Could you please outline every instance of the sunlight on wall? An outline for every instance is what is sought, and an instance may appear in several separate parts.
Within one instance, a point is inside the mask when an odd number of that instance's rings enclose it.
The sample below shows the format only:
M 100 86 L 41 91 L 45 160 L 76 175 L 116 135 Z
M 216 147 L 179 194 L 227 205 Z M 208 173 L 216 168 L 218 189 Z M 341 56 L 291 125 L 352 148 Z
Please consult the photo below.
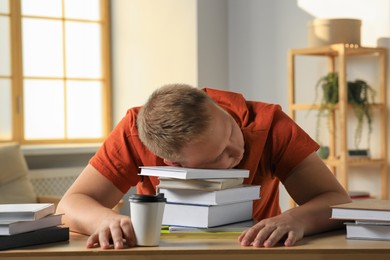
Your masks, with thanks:
M 330 0 L 326 1 L 316 0 L 297 0 L 297 5 L 303 10 L 315 18 L 353 18 L 362 20 L 361 37 L 361 42 L 363 46 L 377 46 L 377 40 L 380 38 L 390 38 L 390 29 L 388 25 L 390 24 L 390 1 L 386 0 L 372 0 L 368 1 L 364 0 Z
M 197 81 L 196 18 L 196 4 L 195 0 L 187 1 L 176 0 L 158 1 L 133 0 L 133 1 L 122 0 L 120 1 L 112 1 L 113 55 L 114 108 L 114 120 L 115 124 L 121 119 L 129 107 L 142 105 L 154 89 L 164 84 L 178 82 L 183 82 L 196 85 Z

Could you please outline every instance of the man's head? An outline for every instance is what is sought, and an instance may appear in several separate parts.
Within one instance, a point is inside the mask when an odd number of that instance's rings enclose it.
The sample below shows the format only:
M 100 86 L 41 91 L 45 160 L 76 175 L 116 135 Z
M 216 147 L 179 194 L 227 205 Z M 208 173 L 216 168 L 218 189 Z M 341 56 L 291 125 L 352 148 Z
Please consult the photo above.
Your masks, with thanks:
M 185 84 L 170 84 L 162 87 L 153 92 L 144 106 L 140 110 L 137 121 L 140 139 L 153 153 L 160 157 L 173 161 L 178 161 L 179 153 L 183 146 L 199 139 L 206 130 L 210 122 L 211 118 L 206 105 L 214 101 L 201 90 Z
M 223 110 L 202 90 L 183 84 L 170 84 L 162 87 L 156 90 L 150 97 L 146 103 L 140 110 L 137 121 L 140 139 L 153 153 L 162 158 L 169 164 L 187 167 L 202 168 L 231 168 L 238 164 L 242 157 L 244 149 L 244 144 L 241 131 L 237 124 L 230 115 Z

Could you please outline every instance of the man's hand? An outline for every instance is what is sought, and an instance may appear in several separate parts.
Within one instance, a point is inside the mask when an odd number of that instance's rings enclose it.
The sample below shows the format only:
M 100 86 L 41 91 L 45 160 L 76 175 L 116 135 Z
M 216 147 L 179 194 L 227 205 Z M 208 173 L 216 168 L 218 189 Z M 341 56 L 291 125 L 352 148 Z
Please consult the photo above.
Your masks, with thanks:
M 91 234 L 87 242 L 86 246 L 89 248 L 94 247 L 97 243 L 102 249 L 106 249 L 110 248 L 111 239 L 115 249 L 121 249 L 127 246 L 135 246 L 135 237 L 133 229 L 130 218 L 127 216 L 116 214 L 104 219 L 100 224 L 95 232 Z
M 239 238 L 241 245 L 247 246 L 252 245 L 256 247 L 262 246 L 267 247 L 273 246 L 283 238 L 285 246 L 292 246 L 305 235 L 313 234 L 341 227 L 343 226 L 343 222 L 339 220 L 331 220 L 331 205 L 349 202 L 350 199 L 347 193 L 338 182 L 334 175 L 332 174 L 315 152 L 314 152 L 293 169 L 293 170 L 283 184 L 290 195 L 299 206 L 288 210 L 278 216 L 262 220 L 251 228 L 241 234 Z
M 110 243 L 113 243 L 116 250 L 125 247 L 125 243 L 129 246 L 135 246 L 135 237 L 131 221 L 129 216 L 121 215 L 116 211 L 111 209 L 125 196 L 118 188 L 89 164 L 83 171 L 62 198 L 57 207 L 57 214 L 64 214 L 63 219 L 64 224 L 70 227 L 72 231 L 84 234 L 90 234 L 86 247 L 93 247 L 99 244 L 101 248 L 105 249 L 110 248 Z
M 292 246 L 299 240 L 303 238 L 304 232 L 304 226 L 300 220 L 296 219 L 286 212 L 278 216 L 262 220 L 256 224 L 252 227 L 242 233 L 239 238 L 239 242 L 244 246 L 248 246 L 252 245 L 255 247 L 271 247 L 277 244 L 280 240 L 284 239 L 284 246 Z

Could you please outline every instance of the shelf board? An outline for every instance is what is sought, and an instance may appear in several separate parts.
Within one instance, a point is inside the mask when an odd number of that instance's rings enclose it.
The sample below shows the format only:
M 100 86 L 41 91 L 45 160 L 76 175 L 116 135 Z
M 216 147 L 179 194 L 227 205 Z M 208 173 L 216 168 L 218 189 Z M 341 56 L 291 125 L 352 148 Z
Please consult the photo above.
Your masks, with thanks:
M 347 162 L 348 165 L 355 166 L 379 166 L 382 164 L 386 163 L 386 161 L 385 159 L 375 158 L 370 158 L 360 157 L 354 158 L 348 157 Z M 323 160 L 325 164 L 329 165 L 330 166 L 337 166 L 341 164 L 341 160 L 336 158 L 333 158 L 329 159 Z
M 294 110 L 318 110 L 322 107 L 321 106 L 320 104 L 310 104 L 298 103 L 294 103 L 296 104 L 291 104 L 291 109 Z M 336 109 L 337 105 L 336 103 L 333 107 L 333 109 Z
M 291 104 L 290 106 L 292 110 L 318 110 L 322 107 L 321 106 L 320 104 L 312 104 L 298 103 L 294 103 L 296 104 Z M 370 104 L 370 107 L 374 109 L 384 109 L 386 105 L 378 103 L 372 103 L 374 104 Z M 338 110 L 338 104 L 335 104 L 331 106 L 326 106 L 330 109 Z M 348 106 L 351 107 L 351 105 Z
M 291 54 L 296 55 L 322 56 L 339 56 L 339 50 L 343 48 L 345 49 L 345 55 L 347 56 L 362 55 L 369 55 L 378 54 L 381 52 L 385 52 L 387 48 L 377 47 L 371 47 L 355 46 L 351 46 L 347 44 L 346 45 L 342 44 L 335 44 L 331 45 L 318 47 L 306 48 L 294 49 L 290 50 Z
M 353 158 L 349 157 L 348 160 L 348 164 L 356 166 L 354 165 L 380 165 L 386 162 L 384 159 L 380 159 L 376 158 L 377 159 L 365 158 Z

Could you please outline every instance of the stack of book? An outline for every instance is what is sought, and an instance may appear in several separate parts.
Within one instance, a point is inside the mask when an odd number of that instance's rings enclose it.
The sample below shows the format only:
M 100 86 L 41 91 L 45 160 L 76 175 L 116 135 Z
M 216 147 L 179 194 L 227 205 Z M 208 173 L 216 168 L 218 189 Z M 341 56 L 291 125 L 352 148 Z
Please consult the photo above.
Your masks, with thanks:
M 155 176 L 159 177 L 160 183 L 157 187 L 159 192 L 164 194 L 167 199 L 167 203 L 165 207 L 163 219 L 163 225 L 170 226 L 170 231 L 190 230 L 175 228 L 179 226 L 182 227 L 198 228 L 194 230 L 199 232 L 199 228 L 203 229 L 222 226 L 240 222 L 245 222 L 241 225 L 235 225 L 234 230 L 241 229 L 246 229 L 249 225 L 247 221 L 252 219 L 252 213 L 253 201 L 260 198 L 260 185 L 243 185 L 243 179 L 249 176 L 249 171 L 240 169 L 199 169 L 164 166 L 155 166 L 153 167 L 141 167 L 141 171 L 140 175 Z M 220 231 L 221 229 L 213 229 Z
M 31 203 L 29 204 L 0 204 L 0 250 L 36 245 L 69 240 L 69 228 L 61 226 L 62 222 L 62 215 L 55 215 L 55 205 L 51 203 Z
M 346 221 L 346 237 L 349 239 L 384 240 L 390 240 L 390 200 L 367 199 L 362 200 L 358 200 L 348 203 L 332 206 L 332 219 L 341 219 Z

